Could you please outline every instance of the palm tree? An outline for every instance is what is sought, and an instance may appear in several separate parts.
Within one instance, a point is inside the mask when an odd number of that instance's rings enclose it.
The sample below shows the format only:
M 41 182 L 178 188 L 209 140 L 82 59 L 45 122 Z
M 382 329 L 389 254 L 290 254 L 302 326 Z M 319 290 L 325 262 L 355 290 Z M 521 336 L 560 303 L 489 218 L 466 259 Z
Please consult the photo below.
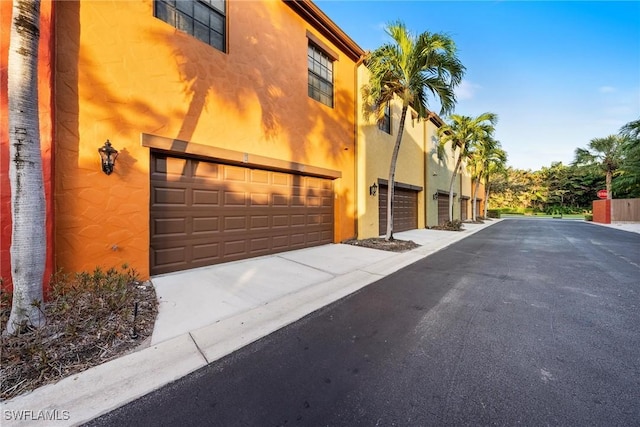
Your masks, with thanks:
M 9 174 L 11 190 L 12 225 L 11 261 L 13 289 L 12 309 L 6 327 L 6 333 L 13 334 L 25 325 L 40 326 L 44 321 L 41 305 L 43 298 L 42 284 L 45 264 L 45 208 L 39 130 L 37 83 L 37 57 L 39 37 L 39 24 L 40 4 L 39 0 L 13 0 L 12 21 L 8 62 L 8 78 L 10 159 Z
M 581 165 L 589 167 L 593 169 L 599 169 L 605 173 L 605 184 L 607 192 L 607 199 L 612 199 L 611 186 L 613 174 L 619 169 L 622 159 L 622 147 L 626 142 L 626 138 L 618 135 L 611 135 L 604 138 L 595 138 L 590 141 L 587 148 L 576 148 L 575 155 L 574 165 Z
M 455 114 L 450 116 L 450 123 L 439 128 L 438 133 L 440 141 L 440 147 L 442 150 L 447 143 L 451 143 L 451 148 L 454 153 L 458 150 L 458 155 L 455 162 L 450 183 L 449 194 L 449 221 L 453 221 L 453 198 L 455 181 L 463 160 L 469 159 L 472 153 L 475 144 L 482 139 L 493 136 L 494 127 L 497 122 L 497 114 L 486 112 L 474 118 Z
M 485 182 L 485 218 L 486 216 L 486 208 L 488 200 L 488 195 L 489 177 L 492 169 L 496 169 L 498 164 L 502 165 L 502 169 L 506 160 L 506 152 L 502 150 L 500 142 L 494 139 L 490 135 L 478 141 L 472 153 L 471 163 L 474 170 L 473 176 L 474 182 L 472 215 L 472 219 L 475 223 L 478 214 L 477 210 L 477 193 L 481 182 Z
M 485 200 L 483 217 L 487 218 L 487 214 L 489 201 L 490 191 L 492 179 L 497 176 L 507 176 L 506 162 L 507 160 L 507 153 L 498 145 L 491 155 L 487 160 L 484 171 L 485 195 L 484 194 Z
M 640 197 L 640 118 L 627 124 L 621 128 L 620 135 L 626 139 L 622 146 L 623 156 L 623 160 L 619 170 L 619 174 L 613 181 L 612 186 L 619 194 L 623 194 L 627 197 Z
M 442 114 L 452 111 L 455 104 L 454 88 L 460 83 L 465 69 L 457 57 L 455 44 L 451 38 L 443 34 L 425 32 L 416 36 L 408 30 L 402 22 L 388 24 L 386 31 L 393 41 L 382 46 L 367 54 L 365 63 L 370 73 L 369 84 L 363 88 L 364 108 L 365 119 L 374 113 L 378 123 L 384 119 L 384 110 L 388 102 L 398 97 L 402 104 L 398 133 L 390 162 L 388 185 L 386 240 L 393 240 L 393 218 L 392 205 L 394 194 L 395 174 L 396 164 L 404 130 L 408 107 L 414 108 L 419 117 L 424 118 L 428 115 L 428 92 L 439 99 Z

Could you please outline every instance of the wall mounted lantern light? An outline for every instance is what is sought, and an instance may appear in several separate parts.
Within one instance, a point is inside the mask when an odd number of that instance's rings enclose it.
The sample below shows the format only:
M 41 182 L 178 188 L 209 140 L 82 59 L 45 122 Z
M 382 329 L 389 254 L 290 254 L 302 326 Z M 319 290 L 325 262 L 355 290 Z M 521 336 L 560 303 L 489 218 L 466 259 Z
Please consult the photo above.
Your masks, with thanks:
M 435 192 L 432 197 L 434 199 L 432 200 L 437 200 L 438 198 L 438 192 Z
M 118 150 L 114 149 L 108 139 L 103 146 L 98 149 L 101 158 L 102 170 L 105 174 L 109 175 L 113 172 L 115 161 L 118 156 Z
M 374 182 L 369 188 L 370 194 L 371 196 L 375 196 L 377 193 L 378 185 Z

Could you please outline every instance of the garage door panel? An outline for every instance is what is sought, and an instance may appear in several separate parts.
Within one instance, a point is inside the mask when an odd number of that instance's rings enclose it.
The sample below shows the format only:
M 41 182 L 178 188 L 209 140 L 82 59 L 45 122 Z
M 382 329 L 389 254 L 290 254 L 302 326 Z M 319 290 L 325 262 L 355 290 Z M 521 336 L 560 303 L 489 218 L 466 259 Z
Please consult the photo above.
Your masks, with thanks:
M 254 230 L 269 229 L 269 217 L 265 215 L 255 216 L 255 215 L 250 217 L 250 228 Z
M 182 188 L 157 187 L 159 188 L 154 188 L 152 195 L 152 204 L 175 205 L 185 205 L 187 201 L 187 190 Z
M 304 176 L 211 163 L 193 159 L 158 158 L 159 154 L 154 154 L 151 174 L 151 274 L 158 274 L 326 243 L 333 242 L 333 185 L 330 180 Z M 162 171 L 169 171 L 180 179 L 173 179 Z
M 186 219 L 181 217 L 182 218 L 156 218 L 152 223 L 153 229 L 152 231 L 155 235 L 167 237 L 174 237 L 186 234 L 187 230 L 187 223 Z
M 254 170 L 256 169 L 250 171 L 250 177 L 251 183 L 258 184 L 269 184 L 269 173 L 268 171 L 258 170 Z
M 251 206 L 268 206 L 269 204 L 269 194 L 267 193 L 251 193 L 250 198 L 250 202 Z
M 393 228 L 394 232 L 410 230 L 417 228 L 418 220 L 418 212 L 417 208 L 418 202 L 418 192 L 414 190 L 410 190 L 399 187 L 395 187 L 394 193 L 393 216 Z M 379 186 L 379 234 L 381 235 L 386 233 L 388 189 L 386 185 Z
M 180 247 L 174 247 L 161 249 L 157 249 L 152 251 L 152 257 L 157 265 L 158 264 L 174 267 L 180 265 L 186 265 L 186 260 L 187 258 L 185 245 Z
M 218 190 L 200 189 L 192 189 L 192 205 L 197 206 L 204 206 L 209 207 L 218 206 L 220 203 L 220 194 Z
M 191 177 L 196 179 L 205 181 L 212 180 L 220 180 L 220 165 L 204 161 L 191 160 L 190 162 L 192 169 L 191 173 Z
M 193 249 L 192 258 L 194 262 L 204 262 L 208 263 L 220 259 L 220 247 L 219 243 L 207 243 L 205 244 L 193 245 Z
M 223 174 L 225 181 L 232 181 L 247 182 L 247 175 L 248 169 L 240 167 L 225 165 L 223 168 L 224 173 Z
M 240 230 L 247 231 L 247 222 L 245 216 L 225 216 L 223 222 L 225 231 L 235 231 Z
M 162 176 L 162 179 L 169 181 L 178 180 L 191 174 L 189 172 L 188 167 L 188 163 L 186 159 L 170 157 L 154 157 L 152 165 L 153 169 L 152 173 Z
M 282 186 L 288 188 L 290 185 L 289 181 L 290 175 L 281 173 L 271 173 L 272 183 L 272 185 L 277 186 Z
M 250 245 L 250 253 L 254 255 L 265 252 L 265 253 L 269 251 L 269 239 L 265 237 L 257 238 L 251 239 L 249 243 Z
M 206 233 L 215 232 L 219 231 L 219 217 L 194 217 L 192 222 L 193 226 L 192 230 L 194 234 L 199 233 Z

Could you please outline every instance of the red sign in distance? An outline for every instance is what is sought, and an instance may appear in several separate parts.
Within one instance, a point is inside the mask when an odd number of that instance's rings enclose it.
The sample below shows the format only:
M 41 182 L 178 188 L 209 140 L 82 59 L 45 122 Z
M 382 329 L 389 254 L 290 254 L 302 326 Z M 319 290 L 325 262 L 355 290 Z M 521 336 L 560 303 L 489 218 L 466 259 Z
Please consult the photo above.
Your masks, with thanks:
M 598 198 L 602 199 L 606 199 L 608 195 L 607 190 L 603 189 L 604 190 L 598 190 L 597 195 Z

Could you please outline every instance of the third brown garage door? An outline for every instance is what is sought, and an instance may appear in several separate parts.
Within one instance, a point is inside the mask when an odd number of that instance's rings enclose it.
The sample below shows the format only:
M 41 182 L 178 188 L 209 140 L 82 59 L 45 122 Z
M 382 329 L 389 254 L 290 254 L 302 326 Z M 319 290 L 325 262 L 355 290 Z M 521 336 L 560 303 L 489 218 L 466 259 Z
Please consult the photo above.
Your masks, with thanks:
M 418 191 L 396 187 L 394 193 L 393 216 L 393 231 L 397 232 L 416 229 L 418 222 Z M 382 235 L 386 233 L 387 221 L 387 207 L 388 185 L 380 185 L 379 192 L 379 234 Z
M 150 251 L 150 271 L 154 275 L 333 242 L 333 184 L 329 179 L 213 163 L 201 160 L 175 157 L 154 153 L 151 160 Z

